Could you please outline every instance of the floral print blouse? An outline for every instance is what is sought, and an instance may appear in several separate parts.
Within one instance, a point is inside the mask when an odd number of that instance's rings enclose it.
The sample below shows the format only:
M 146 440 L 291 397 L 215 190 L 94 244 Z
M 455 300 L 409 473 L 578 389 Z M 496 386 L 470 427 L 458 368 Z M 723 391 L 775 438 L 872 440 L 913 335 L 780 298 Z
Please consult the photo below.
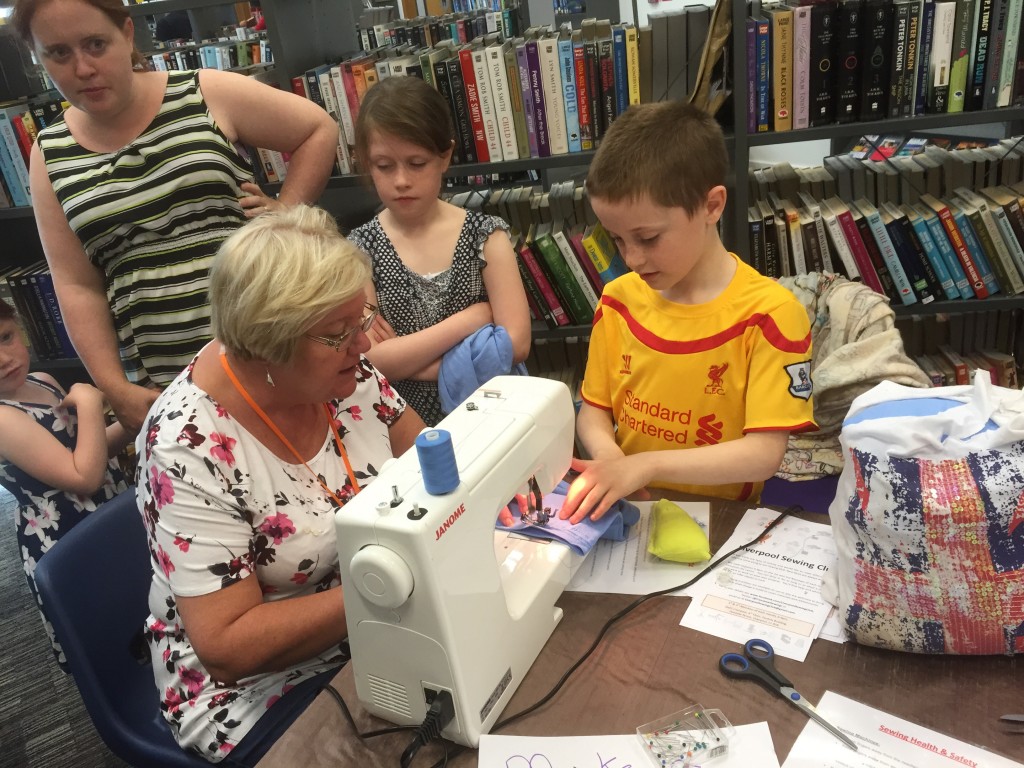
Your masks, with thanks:
M 149 600 L 151 614 L 145 628 L 164 715 L 180 745 L 214 763 L 224 758 L 277 699 L 298 683 L 342 663 L 337 648 L 281 672 L 255 675 L 228 686 L 215 683 L 197 657 L 177 616 L 176 596 L 203 596 L 249 577 L 257 577 L 267 602 L 316 593 L 340 585 L 333 503 L 306 467 L 277 458 L 192 380 L 191 365 L 163 392 L 151 410 L 136 443 L 139 456 L 138 502 L 148 534 L 154 573 Z M 365 358 L 358 368 L 355 394 L 328 404 L 360 487 L 374 478 L 383 462 L 392 457 L 389 429 L 405 410 L 405 403 Z M 323 448 L 308 464 L 344 503 L 355 493 L 325 419 Z

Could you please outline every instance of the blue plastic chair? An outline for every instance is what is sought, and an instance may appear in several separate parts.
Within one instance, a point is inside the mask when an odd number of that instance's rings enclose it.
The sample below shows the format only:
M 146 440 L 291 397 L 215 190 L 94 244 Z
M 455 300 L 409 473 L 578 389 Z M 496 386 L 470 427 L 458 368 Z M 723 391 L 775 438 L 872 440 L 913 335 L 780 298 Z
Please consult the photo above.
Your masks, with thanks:
M 35 578 L 45 611 L 62 646 L 86 708 L 100 736 L 114 754 L 132 765 L 159 768 L 196 768 L 209 763 L 180 749 L 160 711 L 160 703 L 151 665 L 140 662 L 132 647 L 141 643 L 140 632 L 149 613 L 147 601 L 152 572 L 146 535 L 136 503 L 134 487 L 112 499 L 61 537 L 36 566 Z

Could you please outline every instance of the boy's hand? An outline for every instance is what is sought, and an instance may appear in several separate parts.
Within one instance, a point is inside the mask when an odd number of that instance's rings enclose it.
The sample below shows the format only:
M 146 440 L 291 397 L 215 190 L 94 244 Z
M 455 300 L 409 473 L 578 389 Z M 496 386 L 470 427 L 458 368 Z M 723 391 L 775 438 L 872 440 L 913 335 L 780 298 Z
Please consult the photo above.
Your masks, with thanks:
M 639 456 L 625 456 L 602 460 L 589 460 L 573 459 L 571 466 L 579 475 L 571 484 L 564 504 L 559 512 L 559 519 L 568 519 L 574 526 L 588 516 L 597 521 L 620 499 L 627 496 L 642 500 L 650 499 L 650 495 L 644 487 L 646 483 Z

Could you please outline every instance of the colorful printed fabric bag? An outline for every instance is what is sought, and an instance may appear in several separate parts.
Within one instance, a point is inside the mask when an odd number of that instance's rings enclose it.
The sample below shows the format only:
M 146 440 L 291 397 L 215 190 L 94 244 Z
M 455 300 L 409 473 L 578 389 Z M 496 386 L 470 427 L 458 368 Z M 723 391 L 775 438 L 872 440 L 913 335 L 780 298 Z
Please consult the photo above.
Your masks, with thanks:
M 917 390 L 886 381 L 854 400 L 842 428 L 841 441 L 845 462 L 830 516 L 838 553 L 838 565 L 823 588 L 826 598 L 838 606 L 851 638 L 862 644 L 910 652 L 960 654 L 1015 654 L 1024 652 L 1024 393 L 992 385 L 987 374 L 978 373 L 973 384 Z

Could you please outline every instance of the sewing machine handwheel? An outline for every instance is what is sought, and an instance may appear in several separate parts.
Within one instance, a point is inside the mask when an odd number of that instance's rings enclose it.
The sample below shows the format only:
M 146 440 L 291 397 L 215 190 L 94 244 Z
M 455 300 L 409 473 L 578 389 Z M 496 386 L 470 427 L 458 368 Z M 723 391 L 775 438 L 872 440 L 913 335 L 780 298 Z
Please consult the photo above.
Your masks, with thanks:
M 404 604 L 412 593 L 414 582 L 413 575 L 406 562 L 392 550 L 379 545 L 368 545 L 355 554 L 350 564 L 351 582 L 345 586 L 354 585 L 358 592 L 368 601 L 383 608 L 394 609 Z

